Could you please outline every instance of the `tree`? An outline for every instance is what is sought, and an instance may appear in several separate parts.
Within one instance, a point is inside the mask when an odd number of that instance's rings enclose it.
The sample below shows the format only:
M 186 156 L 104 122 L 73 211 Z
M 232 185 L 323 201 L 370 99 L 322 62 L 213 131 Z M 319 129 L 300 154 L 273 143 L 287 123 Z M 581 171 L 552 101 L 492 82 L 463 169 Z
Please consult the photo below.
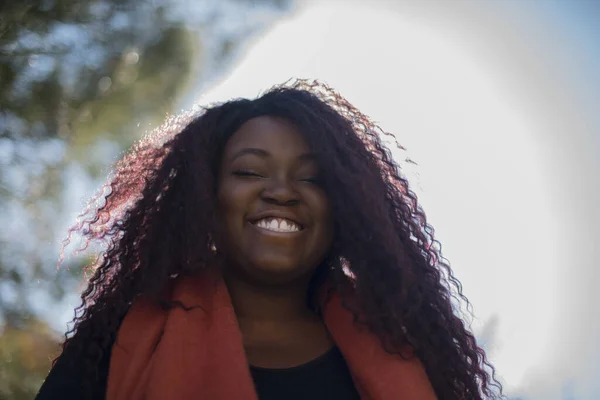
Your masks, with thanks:
M 34 316 L 25 317 L 21 316 L 19 325 L 6 324 L 0 334 L 0 398 L 7 399 L 30 399 L 34 397 L 42 381 L 47 374 L 51 359 L 57 356 L 60 350 L 59 341 L 47 324 Z
M 4 5 L 0 27 L 0 145 L 5 151 L 0 174 L 0 194 L 5 209 L 0 220 L 4 227 L 16 224 L 5 219 L 22 219 L 35 229 L 23 230 L 28 243 L 46 243 L 54 239 L 52 227 L 65 185 L 64 169 L 70 164 L 77 163 L 92 177 L 97 177 L 106 164 L 105 159 L 88 156 L 98 142 L 109 142 L 122 149 L 139 136 L 138 121 L 151 122 L 163 117 L 184 88 L 201 45 L 181 23 L 169 21 L 164 8 L 154 2 L 123 0 L 101 0 L 87 2 L 67 1 L 29 3 L 13 2 Z M 19 292 L 12 302 L 0 293 L 0 306 L 5 318 L 18 316 L 14 303 L 22 307 L 28 282 L 33 279 L 43 281 L 44 289 L 60 297 L 65 290 L 45 256 L 57 253 L 33 251 L 27 246 L 17 247 L 12 232 L 6 232 L 0 239 L 0 280 L 12 283 L 13 290 Z M 66 280 L 68 274 L 59 277 Z
M 0 398 L 31 398 L 50 366 L 49 362 L 61 337 L 51 328 L 41 306 L 60 301 L 66 293 L 74 293 L 82 284 L 82 269 L 88 260 L 83 258 L 74 259 L 56 271 L 57 242 L 65 233 L 65 226 L 57 223 L 80 206 L 71 204 L 74 185 L 97 187 L 118 155 L 150 127 L 163 121 L 165 114 L 172 112 L 191 82 L 212 75 L 229 62 L 240 42 L 257 28 L 258 24 L 247 24 L 232 32 L 219 27 L 219 21 L 227 21 L 233 12 L 250 12 L 254 6 L 281 12 L 289 9 L 290 1 L 264 0 L 183 1 L 167 0 L 22 0 L 0 3 L 0 356 Z M 180 7 L 194 8 L 200 17 L 191 23 L 180 17 L 189 10 Z M 207 64 L 212 65 L 213 71 L 205 70 Z

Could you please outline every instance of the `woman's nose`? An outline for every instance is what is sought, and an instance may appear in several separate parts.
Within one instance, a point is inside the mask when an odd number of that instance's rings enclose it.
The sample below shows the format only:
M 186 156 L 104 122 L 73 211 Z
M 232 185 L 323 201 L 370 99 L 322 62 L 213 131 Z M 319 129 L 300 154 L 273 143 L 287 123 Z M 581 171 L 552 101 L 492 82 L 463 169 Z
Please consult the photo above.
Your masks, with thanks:
M 296 205 L 299 201 L 299 195 L 298 193 L 287 179 L 270 179 L 263 191 L 262 196 L 263 200 L 271 204 L 284 205 Z

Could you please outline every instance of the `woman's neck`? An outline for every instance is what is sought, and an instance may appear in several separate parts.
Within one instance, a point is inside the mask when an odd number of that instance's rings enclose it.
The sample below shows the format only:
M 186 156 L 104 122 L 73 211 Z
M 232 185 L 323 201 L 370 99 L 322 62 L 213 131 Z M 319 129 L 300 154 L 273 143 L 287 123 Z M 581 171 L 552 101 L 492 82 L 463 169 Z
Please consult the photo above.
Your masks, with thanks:
M 267 368 L 287 368 L 301 365 L 322 355 L 333 347 L 333 341 L 324 323 L 319 316 L 309 309 L 306 300 L 309 278 L 304 282 L 297 282 L 287 285 L 258 285 L 235 276 L 223 274 L 234 307 L 249 365 Z
M 283 285 L 263 285 L 243 279 L 236 275 L 225 273 L 224 277 L 235 312 L 238 319 L 261 321 L 281 322 L 306 319 L 313 320 L 318 317 L 308 308 L 306 299 L 309 279 L 303 279 Z

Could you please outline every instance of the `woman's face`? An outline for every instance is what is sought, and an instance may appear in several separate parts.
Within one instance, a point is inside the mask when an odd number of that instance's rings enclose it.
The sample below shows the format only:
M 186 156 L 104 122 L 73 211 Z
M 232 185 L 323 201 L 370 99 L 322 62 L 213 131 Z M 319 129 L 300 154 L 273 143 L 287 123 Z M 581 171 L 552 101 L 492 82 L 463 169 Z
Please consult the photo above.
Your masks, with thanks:
M 282 118 L 262 116 L 247 121 L 229 140 L 225 147 L 219 174 L 218 187 L 218 204 L 223 233 L 219 249 L 229 261 L 229 266 L 246 277 L 264 283 L 286 283 L 302 277 L 310 276 L 316 267 L 323 259 L 333 240 L 333 222 L 329 200 L 319 183 L 319 172 L 315 158 L 311 153 L 302 135 L 293 124 Z

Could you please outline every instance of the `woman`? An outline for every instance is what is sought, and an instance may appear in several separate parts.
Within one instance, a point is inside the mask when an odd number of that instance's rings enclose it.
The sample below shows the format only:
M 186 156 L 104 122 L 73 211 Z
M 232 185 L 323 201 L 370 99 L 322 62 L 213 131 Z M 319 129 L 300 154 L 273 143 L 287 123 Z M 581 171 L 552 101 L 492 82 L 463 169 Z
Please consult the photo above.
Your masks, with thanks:
M 91 208 L 76 228 L 91 240 L 103 240 L 107 247 L 95 264 L 73 328 L 37 398 L 177 399 L 480 399 L 498 396 L 501 391 L 483 351 L 454 311 L 454 300 L 465 299 L 440 251 L 418 202 L 379 137 L 381 130 L 334 91 L 316 82 L 299 81 L 274 88 L 255 100 L 234 100 L 207 109 L 190 121 L 182 117 L 170 120 L 158 133 L 140 142 L 117 166 L 101 206 Z

